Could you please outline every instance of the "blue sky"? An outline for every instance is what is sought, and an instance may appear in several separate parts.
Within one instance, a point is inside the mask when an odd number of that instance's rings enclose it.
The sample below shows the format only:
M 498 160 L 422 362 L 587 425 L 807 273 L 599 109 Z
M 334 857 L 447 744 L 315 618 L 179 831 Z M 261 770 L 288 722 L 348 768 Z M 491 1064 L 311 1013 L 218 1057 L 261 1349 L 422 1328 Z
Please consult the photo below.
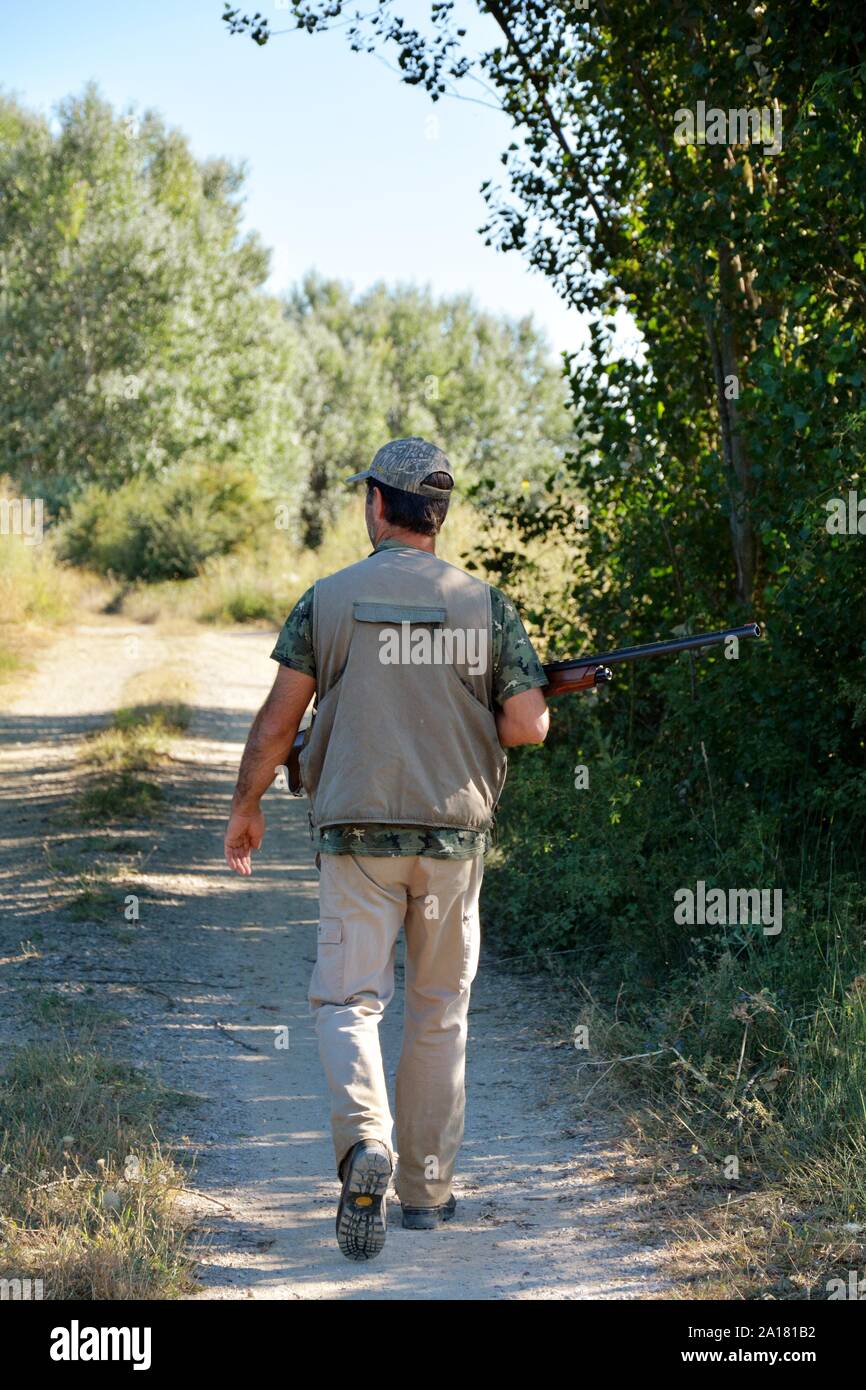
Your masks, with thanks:
M 61 97 L 80 90 L 92 78 L 116 108 L 155 108 L 187 134 L 197 155 L 227 155 L 248 164 L 247 221 L 273 250 L 272 288 L 283 289 L 311 268 L 363 288 L 377 280 L 429 284 L 437 294 L 469 290 L 483 307 L 514 316 L 531 313 L 557 350 L 578 348 L 584 337 L 581 320 L 518 255 L 497 253 L 476 233 L 486 214 L 478 186 L 504 172 L 498 158 L 512 136 L 502 113 L 449 98 L 434 105 L 423 92 L 408 87 L 375 56 L 352 53 L 343 35 L 288 33 L 261 49 L 244 37 L 230 37 L 221 20 L 221 0 L 0 0 L 0 43 L 3 89 L 48 114 Z M 287 27 L 288 15 L 271 0 L 235 4 L 248 12 L 262 11 L 275 29 Z M 457 0 L 478 43 L 489 32 L 468 0 Z M 407 12 L 421 14 L 417 2 Z

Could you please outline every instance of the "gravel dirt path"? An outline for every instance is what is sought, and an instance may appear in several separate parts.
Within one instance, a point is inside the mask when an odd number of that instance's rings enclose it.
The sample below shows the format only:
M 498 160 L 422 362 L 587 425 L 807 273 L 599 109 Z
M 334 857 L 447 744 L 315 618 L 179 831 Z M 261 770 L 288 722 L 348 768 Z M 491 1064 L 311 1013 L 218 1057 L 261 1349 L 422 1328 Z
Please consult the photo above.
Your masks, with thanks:
M 396 1199 L 389 1204 L 389 1237 L 383 1256 L 368 1266 L 347 1263 L 335 1247 L 333 1224 L 337 1196 L 323 1083 L 305 994 L 315 951 L 317 884 L 304 803 L 276 790 L 266 797 L 267 836 L 250 880 L 231 877 L 221 857 L 222 831 L 243 739 L 273 676 L 273 634 L 201 629 L 187 635 L 108 618 L 90 619 L 43 652 L 32 675 L 5 700 L 0 736 L 0 1045 L 27 1040 L 32 1024 L 22 1002 L 29 986 L 95 997 L 126 1020 L 112 1044 L 119 1054 L 156 1069 L 167 1083 L 199 1098 L 182 1116 L 183 1144 L 197 1155 L 193 1199 L 203 1248 L 198 1299 L 563 1299 L 648 1297 L 665 1284 L 635 1220 L 643 1194 L 622 1182 L 624 1154 L 602 1123 L 580 1119 L 569 1091 L 577 1054 L 551 1032 L 544 979 L 514 977 L 483 952 L 470 1013 L 467 1128 L 456 1184 L 459 1221 L 435 1233 L 403 1232 Z M 167 810 L 156 822 L 83 830 L 68 815 L 81 739 L 104 722 L 136 679 L 164 665 L 186 671 L 195 684 L 193 721 L 161 777 L 168 794 Z M 114 864 L 117 912 L 103 921 L 76 921 L 68 909 L 70 864 Z M 381 1032 L 391 1071 L 400 1051 L 402 966 L 398 963 L 398 990 Z M 122 903 L 129 893 L 140 898 L 140 921 L 125 922 Z

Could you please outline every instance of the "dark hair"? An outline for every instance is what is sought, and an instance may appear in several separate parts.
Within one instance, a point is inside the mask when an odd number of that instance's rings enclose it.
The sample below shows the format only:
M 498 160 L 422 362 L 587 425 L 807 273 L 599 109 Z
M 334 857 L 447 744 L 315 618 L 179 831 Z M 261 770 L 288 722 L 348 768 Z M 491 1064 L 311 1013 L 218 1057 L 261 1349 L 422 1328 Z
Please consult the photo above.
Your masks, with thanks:
M 374 479 L 367 479 L 367 500 L 371 497 L 374 488 L 378 488 L 382 497 L 385 518 L 389 524 L 423 535 L 434 536 L 438 533 L 445 519 L 451 498 L 439 498 L 397 489 Z M 424 482 L 436 487 L 449 490 L 453 487 L 452 477 L 445 472 L 434 472 L 424 478 Z

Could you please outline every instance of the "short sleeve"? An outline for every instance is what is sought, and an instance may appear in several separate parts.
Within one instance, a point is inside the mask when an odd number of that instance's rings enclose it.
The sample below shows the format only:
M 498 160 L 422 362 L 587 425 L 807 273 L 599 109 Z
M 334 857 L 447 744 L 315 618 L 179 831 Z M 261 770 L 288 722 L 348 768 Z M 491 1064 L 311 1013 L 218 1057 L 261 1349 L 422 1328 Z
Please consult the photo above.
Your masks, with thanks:
M 283 665 L 316 678 L 316 669 L 312 638 L 312 614 L 314 586 L 311 586 L 296 603 L 280 632 L 276 645 L 271 654 L 271 658 Z
M 506 699 L 529 689 L 542 687 L 548 683 L 541 663 L 534 649 L 514 604 L 499 589 L 491 588 L 491 607 L 493 630 L 493 699 L 500 706 Z

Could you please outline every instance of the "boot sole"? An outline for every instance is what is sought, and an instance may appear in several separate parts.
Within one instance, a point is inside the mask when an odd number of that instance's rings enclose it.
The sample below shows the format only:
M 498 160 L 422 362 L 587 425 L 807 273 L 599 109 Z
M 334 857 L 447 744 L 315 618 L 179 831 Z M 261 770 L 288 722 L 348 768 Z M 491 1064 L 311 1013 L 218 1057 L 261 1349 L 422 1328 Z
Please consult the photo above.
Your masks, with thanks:
M 386 1194 L 391 1175 L 391 1164 L 385 1150 L 366 1150 L 361 1152 L 353 1161 L 344 1183 L 336 1220 L 336 1231 L 339 1248 L 346 1258 L 357 1261 L 371 1260 L 380 1254 L 385 1244 L 386 1230 Z

